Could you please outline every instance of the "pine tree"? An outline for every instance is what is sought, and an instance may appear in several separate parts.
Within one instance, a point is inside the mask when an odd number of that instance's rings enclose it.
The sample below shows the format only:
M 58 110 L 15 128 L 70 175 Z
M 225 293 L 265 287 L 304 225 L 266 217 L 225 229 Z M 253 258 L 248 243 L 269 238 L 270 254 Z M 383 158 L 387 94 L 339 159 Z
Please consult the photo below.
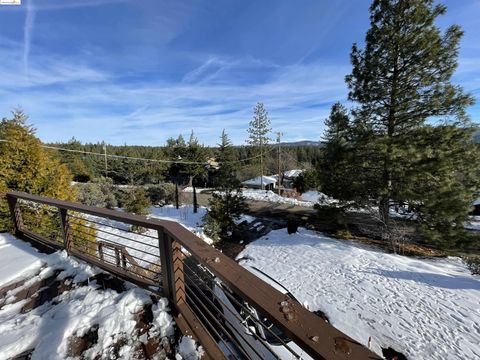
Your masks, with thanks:
M 254 114 L 253 118 L 250 122 L 247 130 L 249 134 L 249 137 L 247 141 L 248 144 L 258 149 L 259 160 L 260 162 L 261 186 L 261 189 L 263 189 L 264 161 L 264 150 L 271 140 L 269 136 L 271 130 L 270 125 L 270 121 L 268 118 L 268 114 L 264 106 L 264 104 L 259 102 L 256 105 L 253 110 Z
M 322 192 L 339 200 L 351 200 L 354 193 L 352 187 L 352 177 L 350 173 L 349 161 L 352 155 L 351 140 L 351 128 L 350 120 L 347 109 L 341 104 L 337 102 L 332 106 L 330 115 L 325 121 L 326 130 L 324 136 L 325 146 L 322 159 L 318 167 L 319 181 L 322 185 Z
M 228 239 L 237 228 L 235 221 L 248 209 L 245 200 L 241 193 L 241 184 L 236 175 L 236 166 L 232 144 L 224 130 L 221 136 L 221 141 L 218 149 L 217 160 L 220 166 L 214 181 L 215 188 L 217 191 L 213 193 L 209 203 L 209 209 L 204 217 L 206 234 L 216 241 Z
M 124 204 L 124 211 L 138 215 L 148 215 L 148 209 L 151 205 L 150 201 L 147 195 L 146 190 L 142 187 L 136 187 L 134 190 L 130 191 Z M 132 231 L 139 232 L 137 233 L 142 233 L 146 231 L 146 229 L 140 226 L 132 225 L 131 227 Z
M 463 92 L 462 88 L 449 82 L 457 66 L 458 48 L 463 33 L 457 25 L 450 26 L 443 35 L 434 22 L 438 16 L 444 14 L 447 9 L 442 5 L 434 5 L 434 0 L 375 0 L 371 6 L 371 26 L 366 35 L 365 50 L 360 50 L 354 43 L 351 55 L 353 71 L 346 79 L 350 90 L 349 99 L 358 102 L 359 106 L 353 112 L 354 118 L 352 129 L 355 151 L 352 162 L 358 165 L 357 173 L 364 189 L 363 200 L 376 199 L 381 220 L 388 227 L 390 218 L 389 207 L 392 203 L 411 202 L 412 198 L 406 198 L 415 183 L 415 172 L 426 171 L 421 176 L 425 178 L 431 175 L 429 171 L 441 165 L 440 155 L 433 159 L 430 168 L 416 169 L 418 159 L 429 158 L 423 143 L 428 143 L 440 152 L 442 147 L 436 148 L 435 139 L 448 137 L 449 127 L 437 126 L 434 137 L 432 131 L 424 131 L 428 119 L 441 119 L 455 127 L 468 129 L 470 125 L 465 115 L 465 108 L 473 103 L 473 98 Z M 461 159 L 459 164 L 449 164 L 449 171 L 461 180 L 464 164 Z M 457 149 L 463 146 L 464 138 L 458 137 L 450 140 L 450 146 Z M 415 200 L 426 203 L 431 195 L 428 191 L 422 194 L 418 193 Z M 445 179 L 437 178 L 437 187 L 442 189 Z M 459 190 L 464 188 L 460 180 L 457 184 Z M 426 137 L 421 142 L 418 137 Z M 445 213 L 444 220 L 449 221 Z

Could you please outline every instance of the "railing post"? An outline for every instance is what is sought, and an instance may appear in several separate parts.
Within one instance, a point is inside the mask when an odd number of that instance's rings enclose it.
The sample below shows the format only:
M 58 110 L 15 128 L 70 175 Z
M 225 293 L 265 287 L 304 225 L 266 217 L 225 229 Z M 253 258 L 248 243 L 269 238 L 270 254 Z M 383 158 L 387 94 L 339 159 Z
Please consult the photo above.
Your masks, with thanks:
M 173 240 L 161 228 L 158 232 L 162 279 L 162 286 L 164 295 L 172 301 L 175 306 L 179 305 L 185 302 L 185 288 L 183 260 L 184 257 L 181 250 L 181 245 L 177 242 Z
M 59 213 L 60 217 L 62 233 L 64 242 L 64 247 L 68 254 L 70 252 L 72 241 L 72 237 L 70 229 L 70 225 L 68 220 L 67 211 L 66 209 L 58 208 Z
M 21 236 L 22 234 L 23 221 L 22 216 L 21 210 L 18 204 L 18 200 L 17 198 L 7 194 L 7 201 L 12 219 L 13 225 L 13 234 L 16 236 Z

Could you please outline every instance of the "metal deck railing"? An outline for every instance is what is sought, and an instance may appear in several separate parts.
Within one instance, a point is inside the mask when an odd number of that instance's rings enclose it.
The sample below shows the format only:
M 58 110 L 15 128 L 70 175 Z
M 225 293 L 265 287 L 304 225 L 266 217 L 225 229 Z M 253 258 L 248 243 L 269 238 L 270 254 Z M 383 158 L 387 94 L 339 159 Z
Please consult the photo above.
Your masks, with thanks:
M 176 322 L 182 332 L 195 338 L 205 350 L 204 359 L 380 359 L 377 355 L 336 329 L 323 319 L 306 309 L 287 292 L 282 293 L 205 242 L 176 222 L 149 218 L 122 212 L 16 192 L 8 192 L 6 195 L 13 223 L 13 231 L 16 236 L 42 245 L 55 250 L 64 249 L 71 255 L 131 282 L 168 298 L 171 302 Z

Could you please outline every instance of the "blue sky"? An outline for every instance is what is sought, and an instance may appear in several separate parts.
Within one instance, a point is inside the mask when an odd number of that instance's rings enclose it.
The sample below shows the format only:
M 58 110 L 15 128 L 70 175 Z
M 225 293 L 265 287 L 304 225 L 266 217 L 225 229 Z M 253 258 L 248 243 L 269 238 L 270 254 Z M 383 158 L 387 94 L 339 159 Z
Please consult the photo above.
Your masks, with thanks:
M 274 130 L 283 132 L 286 141 L 321 139 L 323 122 L 333 101 L 346 101 L 347 90 L 343 77 L 350 72 L 349 53 L 353 42 L 362 42 L 369 25 L 368 12 L 370 1 L 358 0 L 240 0 L 180 1 L 176 0 L 23 0 L 20 7 L 0 6 L 0 117 L 9 116 L 12 109 L 20 105 L 30 116 L 40 138 L 45 142 L 65 141 L 74 136 L 81 141 L 157 145 L 163 144 L 167 138 L 181 133 L 188 136 L 192 128 L 204 144 L 216 144 L 223 127 L 237 145 L 244 143 L 253 107 L 257 101 L 265 102 Z M 468 110 L 473 120 L 480 120 L 480 0 L 450 0 L 444 2 L 449 10 L 437 23 L 443 28 L 453 23 L 461 24 L 465 32 L 460 54 L 460 66 L 453 80 L 475 96 L 478 104 Z

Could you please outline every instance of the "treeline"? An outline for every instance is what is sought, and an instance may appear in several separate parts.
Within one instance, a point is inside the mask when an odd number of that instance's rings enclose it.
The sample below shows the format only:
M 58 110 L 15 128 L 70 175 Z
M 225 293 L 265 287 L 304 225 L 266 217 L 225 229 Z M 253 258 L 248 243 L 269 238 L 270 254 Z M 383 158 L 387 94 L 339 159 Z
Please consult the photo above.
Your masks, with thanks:
M 198 186 L 210 186 L 217 162 L 216 159 L 218 147 L 203 146 L 193 133 L 187 141 L 181 136 L 175 139 L 168 139 L 166 144 L 162 146 L 150 146 L 128 145 L 116 146 L 103 143 L 82 143 L 73 138 L 69 142 L 48 144 L 49 146 L 72 150 L 77 152 L 58 151 L 58 155 L 62 163 L 67 165 L 76 182 L 87 182 L 96 178 L 105 177 L 111 178 L 115 184 L 143 185 L 148 184 L 157 184 L 161 182 L 177 182 L 181 185 L 186 185 L 193 182 Z M 316 166 L 321 158 L 322 148 L 314 146 L 305 146 L 295 147 L 281 146 L 280 167 L 284 170 L 308 168 Z M 242 180 L 258 176 L 258 149 L 252 146 L 232 146 L 232 161 L 238 162 L 237 177 Z M 278 174 L 278 148 L 276 144 L 271 144 L 266 146 L 264 158 L 266 174 Z M 191 166 L 183 165 L 182 162 L 194 162 L 205 163 L 195 169 Z M 89 153 L 104 154 L 106 149 L 107 159 L 102 155 L 94 155 Z M 127 158 L 114 158 L 119 156 Z

